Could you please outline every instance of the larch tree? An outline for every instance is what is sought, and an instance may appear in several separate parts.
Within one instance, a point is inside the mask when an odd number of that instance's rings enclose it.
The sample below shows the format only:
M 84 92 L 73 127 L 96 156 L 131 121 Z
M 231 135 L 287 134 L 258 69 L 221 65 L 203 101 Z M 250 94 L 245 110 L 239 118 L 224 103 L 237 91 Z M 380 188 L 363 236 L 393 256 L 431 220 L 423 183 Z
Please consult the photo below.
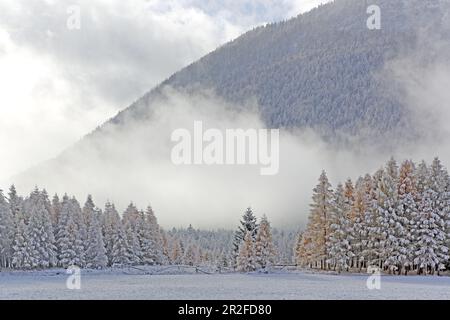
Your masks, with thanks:
M 243 272 L 248 272 L 256 270 L 255 261 L 254 241 L 250 231 L 247 231 L 241 244 L 238 255 L 237 262 L 237 270 Z

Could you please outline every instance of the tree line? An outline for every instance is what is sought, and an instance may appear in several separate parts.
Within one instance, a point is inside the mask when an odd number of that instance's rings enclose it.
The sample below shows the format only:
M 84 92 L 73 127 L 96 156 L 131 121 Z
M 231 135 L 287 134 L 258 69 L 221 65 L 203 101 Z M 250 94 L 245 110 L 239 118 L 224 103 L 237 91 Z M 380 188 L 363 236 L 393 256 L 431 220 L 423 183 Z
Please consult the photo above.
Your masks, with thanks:
M 392 157 L 385 166 L 374 173 L 358 178 L 355 184 L 349 179 L 343 184 L 338 184 L 334 191 L 325 172 L 321 174 L 318 185 L 314 188 L 309 218 L 306 229 L 299 235 L 295 249 L 295 259 L 300 266 L 341 271 L 360 271 L 374 265 L 390 273 L 407 274 L 412 271 L 421 274 L 431 274 L 438 273 L 450 267 L 449 253 L 450 243 L 450 179 L 447 171 L 439 159 L 435 158 L 429 166 L 424 160 L 418 165 L 410 160 L 405 160 L 399 167 Z

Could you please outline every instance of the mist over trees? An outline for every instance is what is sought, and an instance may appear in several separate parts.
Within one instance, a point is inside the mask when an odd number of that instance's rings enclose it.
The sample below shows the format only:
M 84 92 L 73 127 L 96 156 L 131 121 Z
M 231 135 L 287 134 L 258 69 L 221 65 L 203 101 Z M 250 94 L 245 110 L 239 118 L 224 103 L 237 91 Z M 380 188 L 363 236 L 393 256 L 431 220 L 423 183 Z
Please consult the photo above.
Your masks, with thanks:
M 96 269 L 145 265 L 180 265 L 211 268 L 216 271 L 237 271 L 241 272 L 266 271 L 274 267 L 294 266 L 319 270 L 333 270 L 337 272 L 364 272 L 370 267 L 377 267 L 388 273 L 409 274 L 439 274 L 450 267 L 450 175 L 437 157 L 429 164 L 423 161 L 418 164 L 409 159 L 399 164 L 392 158 L 375 173 L 362 176 L 354 182 L 350 179 L 333 188 L 324 170 L 313 193 L 307 228 L 300 232 L 274 229 L 264 214 L 259 220 L 250 207 L 245 210 L 235 231 L 223 229 L 199 230 L 193 227 L 165 230 L 160 227 L 152 207 L 141 210 L 131 203 L 121 215 L 112 202 L 107 202 L 103 209 L 98 208 L 90 195 L 82 206 L 76 198 L 65 195 L 61 198 L 56 195 L 50 200 L 47 191 L 36 189 L 24 199 L 12 185 L 7 195 L 0 191 L 0 267 L 8 269 L 42 269 L 56 267 L 66 268 L 72 265 Z

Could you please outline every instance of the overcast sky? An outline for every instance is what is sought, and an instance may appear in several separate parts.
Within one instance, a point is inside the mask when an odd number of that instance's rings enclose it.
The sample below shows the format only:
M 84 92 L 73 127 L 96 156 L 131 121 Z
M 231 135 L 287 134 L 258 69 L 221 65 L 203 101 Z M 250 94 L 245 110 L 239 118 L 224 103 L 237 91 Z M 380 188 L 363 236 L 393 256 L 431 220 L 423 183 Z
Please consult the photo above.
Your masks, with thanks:
M 325 0 L 136 0 L 132 1 L 112 0 L 0 0 L 0 149 L 0 180 L 12 175 L 46 159 L 53 157 L 120 110 L 126 107 L 144 93 L 173 73 L 254 26 L 291 17 L 310 9 Z M 80 6 L 81 30 L 68 30 L 67 21 L 71 15 L 67 9 L 74 5 Z

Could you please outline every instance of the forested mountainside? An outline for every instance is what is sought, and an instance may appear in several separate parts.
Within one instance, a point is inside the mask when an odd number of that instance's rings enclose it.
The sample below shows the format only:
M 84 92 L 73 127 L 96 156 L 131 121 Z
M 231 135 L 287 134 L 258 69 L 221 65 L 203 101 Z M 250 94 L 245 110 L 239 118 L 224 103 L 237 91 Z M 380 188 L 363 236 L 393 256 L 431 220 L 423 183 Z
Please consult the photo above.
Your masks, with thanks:
M 448 41 L 448 24 L 449 2 L 441 0 L 379 0 L 375 3 L 381 7 L 382 30 L 369 30 L 366 23 L 369 16 L 366 9 L 371 3 L 359 0 L 337 0 L 290 20 L 259 27 L 220 48 L 172 76 L 112 120 L 111 123 L 126 125 L 126 116 L 132 115 L 139 119 L 151 116 L 153 102 L 163 86 L 170 86 L 190 93 L 200 88 L 213 89 L 221 98 L 238 103 L 250 98 L 256 98 L 263 119 L 269 127 L 310 127 L 316 129 L 324 136 L 330 138 L 338 134 L 363 135 L 375 138 L 381 133 L 401 133 L 405 127 L 411 126 L 408 109 L 401 95 L 401 88 L 397 88 L 382 72 L 388 62 L 421 49 L 427 34 L 433 35 L 433 39 Z M 424 64 L 436 57 L 422 57 Z M 448 54 L 443 49 L 436 54 Z

